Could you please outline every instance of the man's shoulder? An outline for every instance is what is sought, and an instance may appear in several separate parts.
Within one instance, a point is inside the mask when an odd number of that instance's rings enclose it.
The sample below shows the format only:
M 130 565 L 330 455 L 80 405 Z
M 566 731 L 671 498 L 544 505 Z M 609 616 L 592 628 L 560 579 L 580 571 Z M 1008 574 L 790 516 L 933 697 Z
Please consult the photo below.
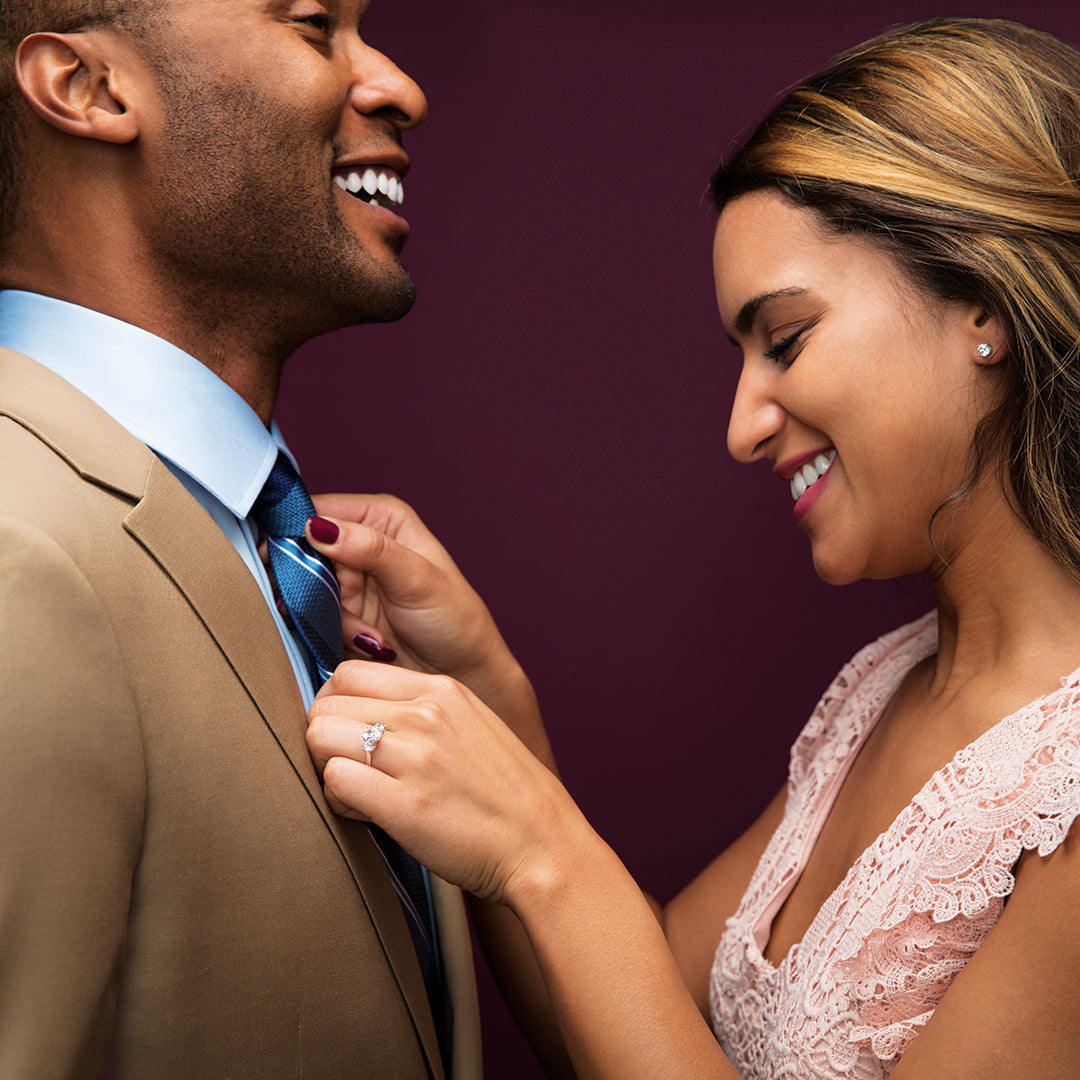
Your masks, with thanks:
M 183 536 L 206 528 L 204 511 L 160 459 L 149 448 L 73 385 L 25 356 L 0 347 L 0 515 L 10 523 L 22 522 L 57 544 L 90 574 L 117 563 L 134 566 L 132 544 L 138 546 L 133 511 L 149 522 L 158 535 Z
M 54 494 L 47 486 L 64 473 L 73 473 L 82 481 L 133 500 L 141 497 L 154 454 L 77 388 L 30 358 L 0 346 L 0 457 L 4 477 L 24 488 L 29 496 L 47 498 Z

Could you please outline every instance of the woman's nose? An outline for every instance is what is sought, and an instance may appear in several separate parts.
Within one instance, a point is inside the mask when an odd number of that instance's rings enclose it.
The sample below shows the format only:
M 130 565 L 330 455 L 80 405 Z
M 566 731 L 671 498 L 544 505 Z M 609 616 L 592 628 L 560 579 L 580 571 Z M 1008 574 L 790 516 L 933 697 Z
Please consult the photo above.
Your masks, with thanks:
M 750 463 L 766 456 L 769 442 L 784 426 L 785 412 L 769 391 L 770 381 L 767 374 L 744 362 L 733 404 L 728 426 L 727 441 L 729 453 L 740 463 Z

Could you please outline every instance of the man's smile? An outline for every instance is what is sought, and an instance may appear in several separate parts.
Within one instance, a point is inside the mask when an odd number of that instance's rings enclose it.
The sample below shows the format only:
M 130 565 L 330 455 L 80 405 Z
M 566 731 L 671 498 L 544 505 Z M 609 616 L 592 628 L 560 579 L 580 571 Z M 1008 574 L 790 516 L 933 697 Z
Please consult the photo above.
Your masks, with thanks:
M 360 200 L 395 212 L 404 202 L 404 189 L 401 179 L 396 171 L 384 166 L 349 165 L 333 169 L 333 181 L 338 187 Z

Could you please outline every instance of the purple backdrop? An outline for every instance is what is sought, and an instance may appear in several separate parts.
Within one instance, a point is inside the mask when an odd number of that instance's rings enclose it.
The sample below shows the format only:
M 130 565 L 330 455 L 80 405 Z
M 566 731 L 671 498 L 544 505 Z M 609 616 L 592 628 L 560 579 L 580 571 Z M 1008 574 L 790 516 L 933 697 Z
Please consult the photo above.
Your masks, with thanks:
M 414 231 L 405 255 L 420 290 L 415 310 L 402 323 L 343 332 L 311 343 L 290 361 L 279 417 L 314 490 L 388 490 L 416 505 L 487 600 L 537 687 L 565 779 L 578 800 L 646 888 L 665 900 L 742 830 L 784 780 L 788 746 L 834 672 L 861 644 L 930 606 L 921 580 L 828 588 L 814 577 L 805 538 L 792 522 L 789 493 L 764 467 L 741 468 L 726 455 L 725 429 L 740 357 L 722 336 L 710 280 L 710 226 L 701 198 L 711 165 L 780 90 L 834 53 L 895 23 L 951 10 L 907 1 L 725 4 L 716 0 L 457 0 L 375 0 L 365 35 L 424 85 L 431 107 L 430 120 L 407 140 L 415 161 L 405 209 Z M 541 1076 L 481 970 L 488 1076 Z M 1026 0 L 1023 19 L 1080 43 L 1080 19 L 1072 0 Z M 1016 6 L 985 2 L 981 15 L 1017 15 Z

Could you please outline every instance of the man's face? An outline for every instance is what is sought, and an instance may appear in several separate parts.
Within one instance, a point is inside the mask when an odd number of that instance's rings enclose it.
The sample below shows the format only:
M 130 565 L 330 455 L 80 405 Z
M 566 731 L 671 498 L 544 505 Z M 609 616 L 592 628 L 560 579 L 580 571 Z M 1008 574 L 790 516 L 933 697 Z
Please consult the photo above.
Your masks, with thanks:
M 411 307 L 414 285 L 398 259 L 409 229 L 399 212 L 400 179 L 409 168 L 400 133 L 422 121 L 427 106 L 420 88 L 358 36 L 368 0 L 172 0 L 169 16 L 145 43 L 149 75 L 160 93 L 141 144 L 140 188 L 136 195 L 151 247 L 152 263 L 184 299 L 196 301 L 201 312 L 227 320 L 246 308 L 253 318 L 288 322 L 298 341 L 341 325 L 397 319 Z

